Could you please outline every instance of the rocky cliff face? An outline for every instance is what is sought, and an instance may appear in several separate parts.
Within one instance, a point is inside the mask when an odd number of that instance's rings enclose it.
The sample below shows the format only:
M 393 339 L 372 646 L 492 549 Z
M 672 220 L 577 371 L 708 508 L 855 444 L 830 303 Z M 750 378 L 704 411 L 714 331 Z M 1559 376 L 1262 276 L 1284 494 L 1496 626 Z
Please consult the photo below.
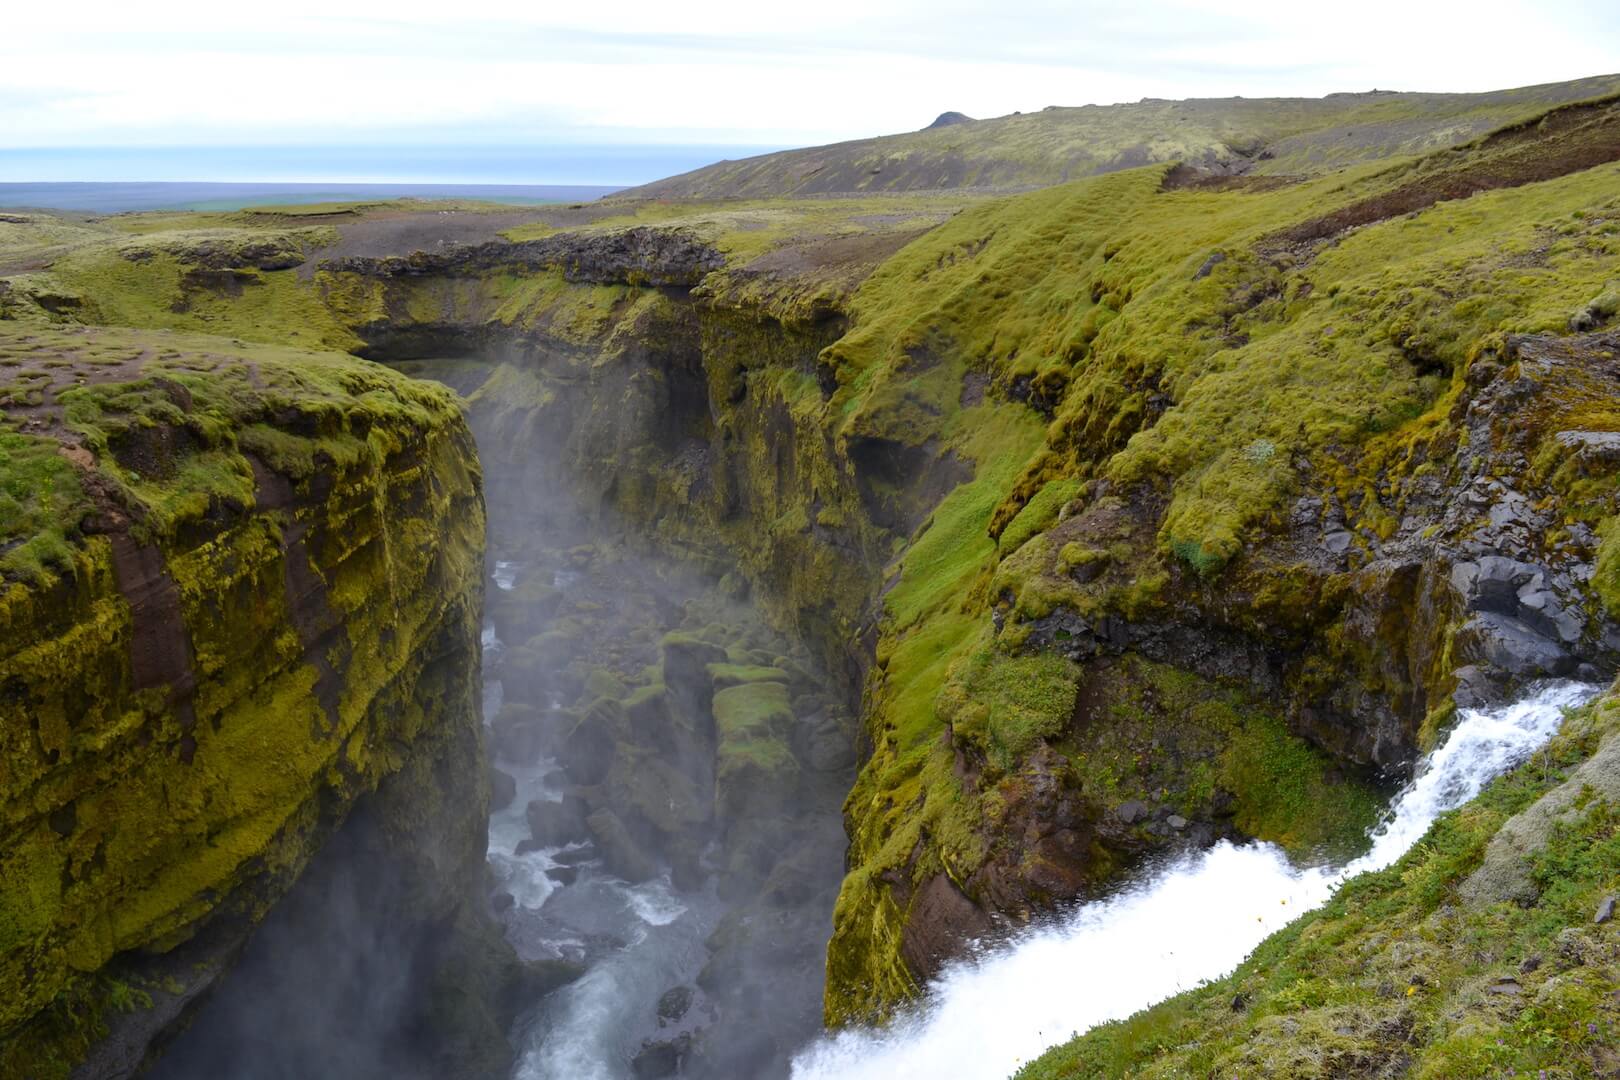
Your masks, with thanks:
M 0 341 L 11 385 L 28 388 L 5 399 L 7 467 L 33 461 L 44 482 L 8 489 L 9 506 L 51 498 L 55 536 L 24 528 L 5 538 L 6 576 L 0 591 L 0 789 L 5 790 L 0 892 L 1 1072 L 30 1077 L 132 1075 L 175 1030 L 325 843 L 342 835 L 406 882 L 392 912 L 403 930 L 461 922 L 475 938 L 485 793 L 477 699 L 483 510 L 472 442 L 451 396 L 350 359 L 173 335 L 12 329 Z

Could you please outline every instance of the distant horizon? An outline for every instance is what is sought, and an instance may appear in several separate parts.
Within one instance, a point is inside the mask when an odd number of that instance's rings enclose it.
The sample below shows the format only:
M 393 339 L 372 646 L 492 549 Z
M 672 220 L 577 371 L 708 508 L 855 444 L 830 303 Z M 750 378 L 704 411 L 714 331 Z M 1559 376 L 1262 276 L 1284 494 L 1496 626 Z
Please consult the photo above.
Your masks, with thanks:
M 286 144 L 196 147 L 40 147 L 0 150 L 0 183 L 54 184 L 93 183 L 406 184 L 467 184 L 629 187 L 674 175 L 720 161 L 770 153 L 790 147 L 775 145 L 471 145 L 417 144 L 338 147 Z
M 590 202 L 625 189 L 618 185 L 451 184 L 295 182 L 65 181 L 61 182 L 0 182 L 0 210 L 103 214 L 152 211 L 234 211 L 248 208 L 408 199 L 479 201 L 514 206 Z

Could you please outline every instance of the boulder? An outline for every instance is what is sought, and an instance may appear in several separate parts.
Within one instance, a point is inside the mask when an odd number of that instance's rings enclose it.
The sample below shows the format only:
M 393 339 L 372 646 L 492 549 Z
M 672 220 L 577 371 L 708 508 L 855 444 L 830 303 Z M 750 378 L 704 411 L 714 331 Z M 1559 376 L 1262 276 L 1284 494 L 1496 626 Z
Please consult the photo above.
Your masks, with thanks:
M 560 607 L 564 594 L 541 579 L 524 580 L 512 590 L 493 589 L 488 591 L 486 605 L 498 638 L 506 644 L 524 642 L 544 631 Z
M 690 1036 L 683 1035 L 675 1039 L 645 1042 L 631 1061 L 632 1075 L 639 1080 L 649 1080 L 676 1075 L 680 1070 L 689 1050 Z
M 1115 816 L 1124 824 L 1131 825 L 1144 821 L 1150 816 L 1151 810 L 1147 804 L 1140 800 L 1130 800 L 1118 807 L 1115 812 Z
M 657 861 L 645 851 L 619 816 L 612 810 L 604 809 L 591 814 L 587 821 L 588 828 L 601 851 L 604 864 L 611 873 L 633 883 L 649 880 L 659 874 L 660 867 Z
M 1567 675 L 1575 670 L 1576 659 L 1557 643 L 1538 634 L 1525 623 L 1512 617 L 1486 611 L 1480 613 L 1458 631 L 1459 653 L 1466 661 L 1487 663 L 1516 678 L 1529 678 Z
M 577 866 L 597 859 L 601 855 L 593 843 L 585 843 L 575 847 L 571 847 L 552 856 L 552 860 L 556 863 L 563 866 Z
M 712 730 L 711 704 L 714 690 L 709 665 L 726 662 L 728 656 L 723 648 L 688 634 L 672 632 L 661 641 L 662 667 L 671 717 L 696 731 L 705 733 Z
M 490 775 L 491 786 L 490 805 L 491 813 L 503 810 L 511 804 L 516 795 L 516 781 L 512 776 L 498 769 L 492 769 Z
M 659 999 L 656 1010 L 660 1027 L 679 1022 L 685 1017 L 691 1006 L 696 991 L 690 986 L 677 986 L 665 992 Z
M 786 688 L 782 683 L 768 682 L 737 685 L 714 694 L 713 711 L 718 736 L 717 769 L 715 788 L 716 813 L 723 821 L 777 813 L 797 796 L 799 765 L 791 752 L 789 738 L 794 722 Z
M 513 702 L 504 703 L 491 722 L 491 742 L 498 758 L 521 765 L 534 765 L 546 751 L 551 728 L 544 713 L 532 706 Z
M 583 840 L 590 834 L 587 825 L 588 810 L 584 799 L 570 792 L 559 801 L 547 800 L 533 800 L 527 804 L 526 815 L 533 840 L 541 847 L 558 847 Z
M 618 736 L 625 722 L 621 704 L 608 699 L 600 699 L 586 708 L 561 736 L 556 753 L 560 765 L 569 778 L 576 784 L 587 786 L 599 784 L 607 775 L 618 752 Z
M 548 703 L 554 694 L 576 689 L 583 684 L 583 675 L 572 674 L 569 667 L 585 653 L 589 642 L 574 628 L 560 627 L 548 630 L 529 638 L 521 645 L 509 648 L 502 657 L 501 674 L 503 689 L 509 699 L 539 704 Z
M 806 761 L 810 768 L 822 772 L 840 772 L 853 766 L 857 757 L 852 735 L 835 719 L 830 719 L 814 729 L 808 741 Z
M 1534 566 L 1498 556 L 1487 556 L 1475 562 L 1459 562 L 1452 567 L 1451 581 L 1468 610 L 1499 613 L 1510 616 L 1517 615 L 1519 590 L 1542 576 L 1540 570 Z

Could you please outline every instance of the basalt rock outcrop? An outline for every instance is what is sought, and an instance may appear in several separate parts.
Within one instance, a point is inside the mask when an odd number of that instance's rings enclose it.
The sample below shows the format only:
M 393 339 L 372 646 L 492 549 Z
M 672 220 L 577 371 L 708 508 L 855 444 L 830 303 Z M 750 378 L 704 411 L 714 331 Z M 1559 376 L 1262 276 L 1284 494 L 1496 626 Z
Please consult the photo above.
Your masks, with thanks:
M 494 270 L 510 273 L 528 273 L 557 268 L 568 282 L 597 285 L 617 284 L 660 287 L 689 287 L 698 284 L 708 273 L 724 265 L 724 257 L 713 246 L 681 230 L 639 227 L 603 234 L 584 235 L 569 233 L 516 243 L 496 242 L 380 259 L 357 258 L 329 260 L 323 266 L 332 273 L 352 272 L 381 277 L 472 274 Z

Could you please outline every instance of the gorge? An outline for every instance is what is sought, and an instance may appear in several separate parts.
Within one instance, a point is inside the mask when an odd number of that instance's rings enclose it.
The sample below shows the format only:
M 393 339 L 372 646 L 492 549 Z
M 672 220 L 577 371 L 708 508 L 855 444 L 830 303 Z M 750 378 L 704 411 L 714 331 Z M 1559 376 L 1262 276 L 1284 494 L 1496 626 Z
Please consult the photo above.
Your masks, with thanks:
M 19 212 L 0 216 L 0 626 L 0 881 L 0 1066 L 18 1076 L 788 1076 L 942 1075 L 981 1046 L 988 1077 L 1102 1020 L 1098 1030 L 1029 1067 L 1029 1076 L 1207 1073 L 1475 1075 L 1547 1061 L 1543 1030 L 1601 1070 L 1618 946 L 1590 914 L 1614 888 L 1615 701 L 1600 689 L 1620 662 L 1619 417 L 1620 85 L 1592 81 L 1460 100 L 1331 100 L 1307 116 L 1232 105 L 1263 141 L 1136 143 L 1062 184 L 1019 170 L 990 192 L 1001 134 L 1092 119 L 1040 114 L 756 161 L 573 208 L 392 203 L 90 218 Z M 1004 988 L 1087 980 L 1094 944 L 1027 975 L 1016 966 L 1097 919 L 1148 911 L 1158 887 L 1287 895 L 1220 953 L 1003 1046 L 949 1009 L 977 978 L 1011 1014 L 1038 1009 Z M 1411 939 L 1370 941 L 1362 903 L 1402 912 Z M 1461 739 L 1494 722 L 1498 749 L 1444 771 Z M 1360 966 L 1320 960 L 1322 939 L 1365 945 Z M 1400 860 L 1332 895 L 1330 867 L 1375 871 Z M 932 165 L 920 146 L 972 136 Z M 910 162 L 874 174 L 867 153 Z

